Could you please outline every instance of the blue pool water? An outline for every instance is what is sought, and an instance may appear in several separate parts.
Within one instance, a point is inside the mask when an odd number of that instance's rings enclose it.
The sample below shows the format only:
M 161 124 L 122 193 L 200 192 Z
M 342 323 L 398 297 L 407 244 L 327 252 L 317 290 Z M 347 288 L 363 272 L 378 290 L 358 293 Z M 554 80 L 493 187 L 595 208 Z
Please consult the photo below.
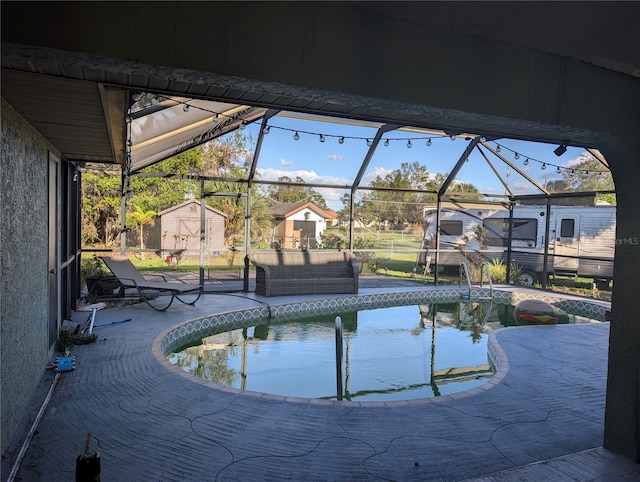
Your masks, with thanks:
M 343 399 L 355 401 L 386 401 L 425 398 L 465 391 L 485 383 L 495 372 L 487 356 L 488 333 L 493 329 L 513 324 L 513 307 L 494 303 L 463 302 L 391 307 L 344 313 L 340 315 L 343 329 Z M 221 385 L 238 389 L 295 397 L 337 399 L 335 315 L 321 315 L 290 321 L 265 320 L 252 326 L 206 337 L 201 344 L 170 355 L 169 360 L 186 371 Z M 564 314 L 559 323 L 577 323 L 595 321 Z

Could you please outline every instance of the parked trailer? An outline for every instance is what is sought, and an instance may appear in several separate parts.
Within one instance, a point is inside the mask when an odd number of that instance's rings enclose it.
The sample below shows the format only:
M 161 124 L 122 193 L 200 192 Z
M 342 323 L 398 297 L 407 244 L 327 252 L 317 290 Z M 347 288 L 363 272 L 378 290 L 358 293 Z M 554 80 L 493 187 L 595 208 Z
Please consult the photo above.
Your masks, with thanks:
M 549 242 L 547 258 L 547 274 L 577 276 L 591 278 L 600 286 L 608 285 L 613 278 L 613 261 L 615 246 L 615 206 L 600 202 L 595 205 L 551 205 L 549 216 Z M 502 204 L 476 204 L 464 207 L 455 203 L 442 203 L 440 218 L 440 248 L 437 266 L 459 266 L 461 252 L 479 252 L 488 260 L 499 258 L 506 262 L 509 233 L 509 210 Z M 545 236 L 547 211 L 546 205 L 517 204 L 513 208 L 513 220 L 511 238 L 511 261 L 520 266 L 523 271 L 522 281 L 526 284 L 533 284 L 542 280 L 544 269 Z M 435 262 L 436 205 L 425 207 L 425 218 L 428 224 L 418 262 L 422 266 Z M 482 247 L 474 230 L 478 226 L 486 227 L 486 240 Z

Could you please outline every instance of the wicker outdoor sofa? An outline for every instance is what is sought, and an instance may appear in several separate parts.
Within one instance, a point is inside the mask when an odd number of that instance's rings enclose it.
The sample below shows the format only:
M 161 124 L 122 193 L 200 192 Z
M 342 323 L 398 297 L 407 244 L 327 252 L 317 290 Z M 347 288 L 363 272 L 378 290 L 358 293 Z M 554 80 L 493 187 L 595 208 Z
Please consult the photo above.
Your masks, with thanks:
M 345 293 L 354 294 L 358 292 L 358 265 L 354 256 L 348 252 L 327 250 L 310 251 L 294 250 L 270 250 L 268 251 L 258 251 L 250 253 L 249 258 L 256 268 L 256 294 L 268 297 L 286 295 L 311 294 L 326 294 Z

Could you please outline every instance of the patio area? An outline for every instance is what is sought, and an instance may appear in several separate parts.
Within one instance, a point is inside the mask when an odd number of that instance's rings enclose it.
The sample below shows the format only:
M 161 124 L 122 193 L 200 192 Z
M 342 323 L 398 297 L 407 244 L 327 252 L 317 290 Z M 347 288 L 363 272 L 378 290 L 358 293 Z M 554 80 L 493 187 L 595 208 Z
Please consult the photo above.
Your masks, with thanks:
M 225 312 L 326 298 L 321 296 L 263 298 L 251 293 L 207 293 L 193 306 L 176 303 L 166 312 L 155 312 L 143 304 L 97 311 L 97 342 L 72 348 L 78 366 L 72 371 L 60 373 L 54 390 L 17 472 L 15 480 L 70 481 L 76 472 L 76 458 L 83 452 L 88 432 L 91 436 L 90 450 L 100 452 L 102 479 L 151 481 L 340 480 L 639 480 L 640 465 L 602 449 L 609 322 L 600 323 L 506 328 L 489 336 L 500 362 L 497 373 L 489 382 L 469 392 L 399 403 L 350 403 L 287 398 L 264 394 L 242 394 L 230 389 L 214 389 L 208 383 L 167 366 L 153 351 L 162 333 L 182 322 Z M 438 289 L 405 281 L 381 287 L 379 279 L 363 277 L 359 296 Z M 57 373 L 48 370 L 32 408 L 32 423 Z M 3 460 L 3 475 L 7 469 L 13 461 Z M 9 451 L 15 461 L 20 446 Z M 108 324 L 129 318 L 130 322 Z

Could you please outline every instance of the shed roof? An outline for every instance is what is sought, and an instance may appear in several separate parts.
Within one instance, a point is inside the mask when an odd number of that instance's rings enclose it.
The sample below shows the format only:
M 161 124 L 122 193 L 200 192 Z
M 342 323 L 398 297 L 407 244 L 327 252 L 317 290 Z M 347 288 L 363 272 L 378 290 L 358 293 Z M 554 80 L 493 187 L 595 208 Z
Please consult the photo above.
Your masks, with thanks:
M 199 207 L 200 203 L 193 200 L 189 200 L 178 205 L 170 207 L 158 213 L 157 216 L 159 217 L 186 206 L 192 204 L 194 204 Z M 226 218 L 227 216 L 226 214 L 207 205 L 206 208 L 209 211 L 224 217 Z

